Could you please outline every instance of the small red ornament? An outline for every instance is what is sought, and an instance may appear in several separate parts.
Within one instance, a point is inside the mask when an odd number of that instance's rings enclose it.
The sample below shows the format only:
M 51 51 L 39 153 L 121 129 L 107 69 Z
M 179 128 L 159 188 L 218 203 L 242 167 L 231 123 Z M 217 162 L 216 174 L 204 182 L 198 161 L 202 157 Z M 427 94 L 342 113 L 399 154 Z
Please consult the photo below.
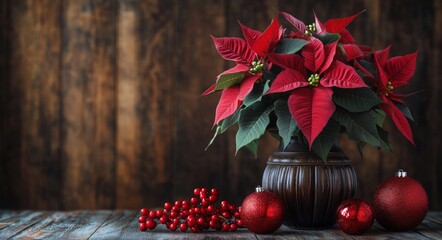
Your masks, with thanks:
M 424 219 L 428 209 L 428 199 L 425 191 L 421 184 L 412 178 L 407 176 L 406 172 L 399 170 L 396 176 L 388 179 L 378 187 L 375 193 L 373 205 L 376 219 L 380 224 L 388 230 L 399 231 L 404 231 L 412 229 L 419 225 Z
M 270 233 L 275 231 L 282 225 L 283 219 L 284 208 L 282 200 L 276 195 L 270 192 L 264 191 L 259 185 L 256 189 L 256 192 L 252 193 L 245 198 L 242 204 L 241 209 L 241 218 L 245 227 L 247 227 L 249 231 L 260 234 L 263 233 Z
M 370 229 L 373 224 L 374 218 L 373 210 L 371 205 L 364 200 L 356 199 L 349 199 L 342 202 L 339 206 L 336 213 L 336 221 L 339 228 L 343 231 L 348 234 L 355 235 L 359 235 L 365 232 Z

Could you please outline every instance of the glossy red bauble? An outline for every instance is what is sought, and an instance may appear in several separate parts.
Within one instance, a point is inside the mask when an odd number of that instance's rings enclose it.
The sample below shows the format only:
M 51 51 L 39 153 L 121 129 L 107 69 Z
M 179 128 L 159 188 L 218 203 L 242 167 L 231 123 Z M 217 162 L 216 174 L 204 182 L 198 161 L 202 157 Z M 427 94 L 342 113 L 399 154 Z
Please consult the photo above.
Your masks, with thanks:
M 257 191 L 247 196 L 244 200 L 241 207 L 241 218 L 244 225 L 249 230 L 255 233 L 261 234 L 262 233 L 270 233 L 275 231 L 282 225 L 283 219 L 284 208 L 282 200 L 276 195 L 270 192 L 266 191 L 262 191 L 262 188 L 258 187 Z
M 376 220 L 384 227 L 388 230 L 397 231 L 404 231 L 412 229 L 419 225 L 424 219 L 428 209 L 428 200 L 427 195 L 422 185 L 411 177 L 407 177 L 405 172 L 399 171 L 398 176 L 392 177 L 388 179 L 378 187 L 374 195 L 373 204 Z
M 348 234 L 354 235 L 358 235 L 363 233 L 370 229 L 373 224 L 374 218 L 374 213 L 371 205 L 364 200 L 356 199 L 349 199 L 342 202 L 339 206 L 336 213 L 336 223 L 340 229 Z

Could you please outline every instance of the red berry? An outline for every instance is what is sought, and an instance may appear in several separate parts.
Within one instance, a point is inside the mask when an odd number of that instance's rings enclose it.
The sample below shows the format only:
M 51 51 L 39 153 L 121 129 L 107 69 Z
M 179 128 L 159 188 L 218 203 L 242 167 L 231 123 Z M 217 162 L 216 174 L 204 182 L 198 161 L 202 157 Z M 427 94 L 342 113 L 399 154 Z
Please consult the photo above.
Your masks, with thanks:
M 211 195 L 209 198 L 209 199 L 212 203 L 217 201 L 218 197 L 218 195 Z
M 185 223 L 181 223 L 179 229 L 180 227 L 180 231 L 185 232 L 188 228 L 187 224 Z
M 237 228 L 236 224 L 232 223 L 231 225 L 230 223 L 230 231 L 236 231 L 237 229 Z
M 143 215 L 144 216 L 140 216 L 138 220 L 139 223 L 144 223 L 145 222 L 147 217 Z
M 197 214 L 201 214 L 201 208 L 197 207 L 194 208 L 194 213 Z
M 150 219 L 146 221 L 146 227 L 151 230 L 155 229 L 156 225 L 157 225 L 155 221 L 151 219 Z
M 211 205 L 207 207 L 207 212 L 210 213 L 215 212 L 216 211 L 216 207 L 212 205 Z
M 176 218 L 172 220 L 172 222 L 178 225 L 180 223 L 180 219 L 178 218 Z
M 230 219 L 231 216 L 229 212 L 222 212 L 222 216 L 227 219 Z
M 202 215 L 206 215 L 207 213 L 207 208 L 206 207 L 202 207 L 201 209 L 201 213 Z
M 170 202 L 166 202 L 164 205 L 164 209 L 168 211 L 170 211 L 172 208 L 173 207 L 171 203 Z
M 175 206 L 180 207 L 181 207 L 182 201 L 175 201 Z
M 193 204 L 197 204 L 198 203 L 198 199 L 196 197 L 192 197 L 190 201 L 192 205 Z
M 212 220 L 209 222 L 209 226 L 213 229 L 215 229 L 217 225 L 217 222 L 216 222 Z
M 194 218 L 189 221 L 188 222 L 188 226 L 195 227 L 193 226 L 197 226 L 197 222 L 196 218 Z
M 144 223 L 140 223 L 139 225 L 139 229 L 142 231 L 146 231 L 147 229 L 146 224 Z
M 236 206 L 232 204 L 230 205 L 229 206 L 229 211 L 232 213 L 236 212 Z
M 159 221 L 161 222 L 159 223 L 166 224 L 168 219 L 167 218 L 166 216 L 161 216 L 163 217 L 160 217 Z
M 159 218 L 163 216 L 163 211 L 161 210 L 157 210 L 156 213 L 156 217 Z
M 199 196 L 201 191 L 201 189 L 199 188 L 195 188 L 194 190 L 194 194 L 195 196 Z
M 199 231 L 197 227 L 191 227 L 191 231 L 194 233 L 197 233 Z
M 199 226 L 200 225 L 204 225 L 205 223 L 205 219 L 203 217 L 199 217 L 201 218 L 198 218 L 197 222 Z
M 211 220 L 217 222 L 221 221 L 220 220 L 219 216 L 216 214 L 215 214 L 211 216 Z
M 211 200 L 210 202 L 209 198 L 203 198 L 202 201 L 201 205 L 204 207 L 206 207 L 210 205 L 211 204 Z
M 212 188 L 211 190 L 211 194 L 214 195 L 218 196 L 219 194 L 219 190 L 216 188 Z
M 243 220 L 239 219 L 238 218 L 237 223 L 238 227 L 243 227 L 244 225 Z
M 226 223 L 225 222 L 222 226 L 222 231 L 229 231 L 230 227 L 230 225 Z
M 170 214 L 170 218 L 173 219 L 177 218 L 179 215 L 180 214 L 176 211 L 172 211 Z
M 182 203 L 182 208 L 186 210 L 188 210 L 190 207 L 190 202 L 186 200 L 185 199 Z
M 152 219 L 156 218 L 156 213 L 153 209 L 152 212 L 151 210 L 148 216 L 148 217 Z
M 148 208 L 143 208 L 140 210 L 140 214 L 143 216 L 147 216 L 149 213 L 149 212 Z
M 187 210 L 182 210 L 182 212 L 180 214 L 181 218 L 182 216 L 183 218 L 188 216 L 189 215 L 189 211 Z
M 178 230 L 177 229 L 177 224 L 173 223 L 171 224 L 170 225 L 169 230 L 174 231 Z

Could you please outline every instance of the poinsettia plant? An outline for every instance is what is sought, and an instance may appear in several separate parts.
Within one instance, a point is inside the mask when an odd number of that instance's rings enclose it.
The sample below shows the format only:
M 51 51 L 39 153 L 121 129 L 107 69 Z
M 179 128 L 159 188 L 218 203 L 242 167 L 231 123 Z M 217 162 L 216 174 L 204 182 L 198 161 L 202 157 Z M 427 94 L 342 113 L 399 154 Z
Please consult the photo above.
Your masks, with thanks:
M 415 70 L 417 53 L 388 58 L 390 47 L 379 51 L 356 43 L 353 36 L 346 28 L 360 13 L 345 18 L 331 19 L 323 23 L 314 15 L 315 22 L 307 25 L 286 12 L 281 12 L 263 32 L 245 26 L 240 24 L 244 38 L 228 37 L 212 37 L 216 50 L 223 59 L 233 62 L 234 66 L 218 75 L 215 83 L 206 90 L 204 96 L 221 90 L 221 96 L 216 109 L 214 125 L 217 129 L 210 145 L 216 137 L 237 123 L 236 149 L 247 147 L 256 153 L 260 137 L 271 127 L 276 127 L 285 147 L 294 135 L 304 139 L 310 150 L 322 158 L 326 158 L 340 132 L 345 131 L 349 137 L 361 143 L 391 149 L 387 131 L 383 128 L 386 117 L 390 118 L 399 130 L 414 145 L 411 128 L 407 119 L 413 120 L 410 111 L 404 102 L 405 95 L 397 92 L 397 88 L 407 85 Z

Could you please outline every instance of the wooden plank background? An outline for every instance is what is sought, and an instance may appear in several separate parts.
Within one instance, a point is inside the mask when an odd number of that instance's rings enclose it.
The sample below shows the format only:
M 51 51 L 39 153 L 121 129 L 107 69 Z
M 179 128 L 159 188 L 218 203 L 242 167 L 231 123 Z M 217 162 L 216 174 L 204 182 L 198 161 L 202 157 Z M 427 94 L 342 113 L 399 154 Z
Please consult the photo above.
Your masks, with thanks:
M 135 209 L 145 206 L 160 206 L 164 201 L 187 198 L 195 186 L 220 187 L 223 197 L 239 204 L 242 200 L 260 181 L 267 157 L 275 150 L 277 143 L 268 135 L 261 142 L 258 160 L 244 150 L 235 155 L 233 130 L 221 136 L 208 151 L 203 151 L 213 134 L 212 126 L 215 108 L 219 95 L 201 98 L 200 94 L 214 81 L 216 75 L 228 66 L 217 54 L 209 36 L 242 36 L 237 21 L 263 31 L 280 9 L 289 12 L 308 23 L 313 21 L 312 10 L 322 19 L 348 16 L 366 9 L 349 27 L 358 42 L 380 49 L 392 44 L 391 55 L 405 54 L 419 49 L 417 70 L 411 85 L 406 90 L 426 90 L 407 99 L 416 121 L 411 125 L 417 142 L 414 148 L 391 127 L 394 155 L 366 147 L 363 160 L 351 142 L 345 145 L 345 151 L 353 161 L 358 174 L 359 186 L 357 195 L 370 201 L 377 185 L 401 167 L 423 184 L 429 196 L 430 209 L 442 210 L 442 131 L 442 63 L 442 1 L 398 0 L 313 1 L 193 0 L 39 0 L 2 0 L 0 7 L 0 208 L 19 209 L 103 209 L 124 208 Z

